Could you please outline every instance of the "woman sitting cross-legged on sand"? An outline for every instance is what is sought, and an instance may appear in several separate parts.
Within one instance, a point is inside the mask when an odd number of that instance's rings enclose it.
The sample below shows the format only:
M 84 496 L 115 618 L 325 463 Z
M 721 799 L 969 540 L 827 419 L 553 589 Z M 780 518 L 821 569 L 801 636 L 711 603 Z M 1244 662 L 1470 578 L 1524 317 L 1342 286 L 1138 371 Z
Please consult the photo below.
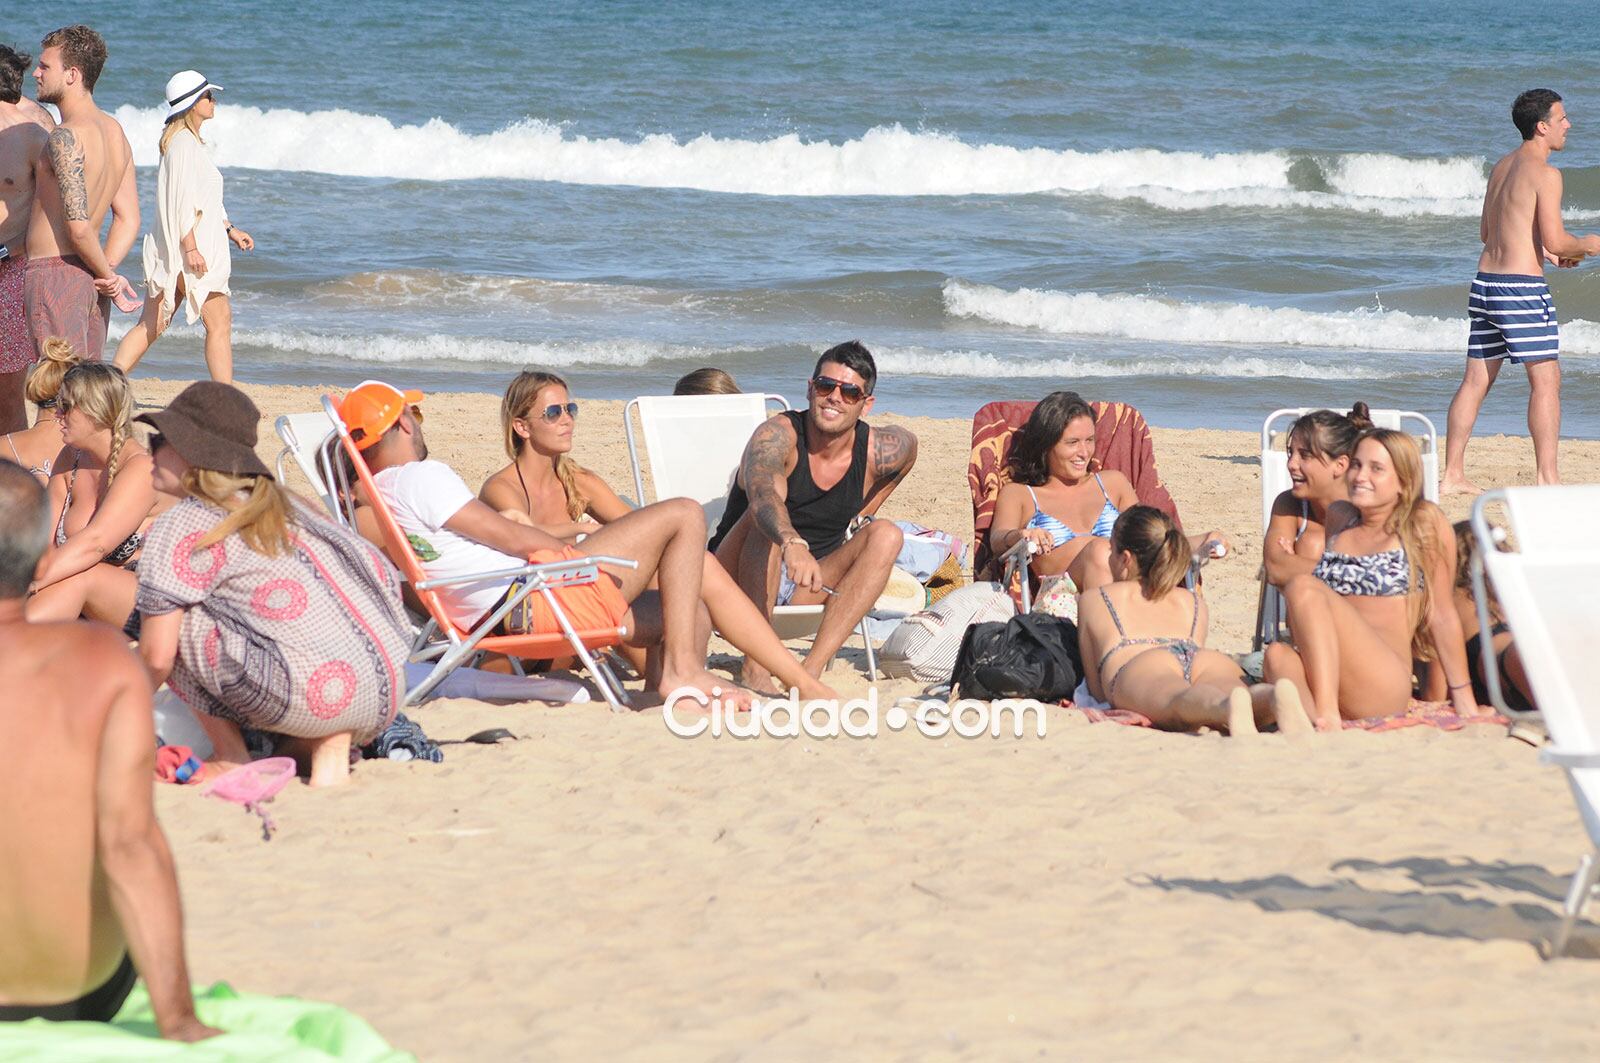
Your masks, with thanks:
M 1293 576 L 1312 572 L 1323 554 L 1328 510 L 1334 503 L 1348 501 L 1346 475 L 1353 450 L 1363 431 L 1372 427 L 1366 403 L 1357 403 L 1347 416 L 1326 409 L 1313 411 L 1295 420 L 1285 442 L 1291 487 L 1275 499 L 1263 546 L 1267 582 L 1281 589 Z
M 486 479 L 478 495 L 482 501 L 510 519 L 535 526 L 560 539 L 570 541 L 630 512 L 630 507 L 599 476 L 574 462 L 570 456 L 578 409 L 563 378 L 551 373 L 525 369 L 509 385 L 502 401 L 501 418 L 506 450 L 513 461 Z
M 1458 557 L 1452 599 L 1465 637 L 1466 662 L 1474 697 L 1480 705 L 1492 704 L 1482 660 L 1481 632 L 1470 565 L 1478 545 L 1468 520 L 1453 525 Z M 1505 622 L 1492 585 L 1485 579 L 1491 628 L 1492 652 L 1496 653 L 1502 696 L 1508 708 L 1520 712 L 1535 711 L 1529 679 L 1509 628 Z
M 1018 434 L 1010 456 L 1011 481 L 1000 489 L 989 534 L 991 551 L 998 557 L 1024 539 L 1032 540 L 1039 550 L 1030 567 L 1039 578 L 1067 576 L 1080 593 L 1092 590 L 1113 580 L 1109 565 L 1111 528 L 1120 513 L 1139 503 L 1134 487 L 1123 473 L 1099 469 L 1095 459 L 1096 421 L 1092 406 L 1073 391 L 1055 391 L 1039 402 Z M 1191 549 L 1205 541 L 1226 542 L 1219 531 L 1191 539 Z
M 1352 456 L 1347 477 L 1349 501 L 1335 503 L 1329 508 L 1325 550 L 1312 572 L 1293 576 L 1283 588 L 1293 643 L 1269 644 L 1263 661 L 1267 680 L 1290 678 L 1299 689 L 1320 730 L 1338 729 L 1341 720 L 1393 715 L 1405 710 L 1412 693 L 1413 659 L 1438 661 L 1450 699 L 1461 714 L 1478 713 L 1466 664 L 1461 625 L 1447 590 L 1454 583 L 1455 539 L 1440 509 L 1422 497 L 1422 460 L 1414 439 L 1402 432 L 1374 428 L 1364 433 Z
M 1203 648 L 1209 614 L 1203 598 L 1179 585 L 1191 561 L 1191 545 L 1168 516 L 1150 506 L 1135 505 L 1119 515 L 1111 531 L 1109 568 L 1114 581 L 1084 593 L 1079 601 L 1078 632 L 1088 692 L 1115 708 L 1139 712 L 1161 729 L 1182 730 L 1210 727 L 1236 734 L 1256 732 L 1258 726 L 1276 722 L 1282 732 L 1309 732 L 1310 723 L 1293 683 L 1247 686 L 1240 668 L 1224 654 Z
M 382 553 L 280 487 L 255 453 L 259 412 L 243 391 L 207 380 L 187 387 L 165 410 L 139 417 L 157 430 L 151 438 L 156 488 L 176 501 L 150 526 L 138 578 L 140 649 L 155 685 L 165 681 L 194 711 L 212 741 L 221 766 L 249 760 L 239 725 L 290 739 L 278 749 L 308 763 L 311 786 L 330 785 L 347 779 L 350 746 L 368 743 L 390 724 L 404 700 L 411 629 L 399 597 L 399 577 Z
M 65 445 L 55 461 L 48 489 L 55 520 L 52 542 L 38 568 L 26 614 L 29 621 L 68 620 L 84 616 L 121 626 L 131 615 L 135 582 L 132 571 L 143 544 L 143 531 L 159 506 L 151 480 L 150 456 L 131 436 L 132 392 L 122 372 L 104 363 L 86 362 L 66 371 L 59 391 L 55 413 Z
M 0 447 L 0 459 L 8 458 L 25 468 L 43 484 L 48 485 L 54 460 L 62 448 L 61 428 L 55 416 L 56 402 L 65 373 L 82 360 L 70 343 L 59 337 L 51 337 L 42 346 L 41 357 L 29 371 L 25 383 L 25 397 L 39 408 L 34 426 L 3 436 L 4 445 Z

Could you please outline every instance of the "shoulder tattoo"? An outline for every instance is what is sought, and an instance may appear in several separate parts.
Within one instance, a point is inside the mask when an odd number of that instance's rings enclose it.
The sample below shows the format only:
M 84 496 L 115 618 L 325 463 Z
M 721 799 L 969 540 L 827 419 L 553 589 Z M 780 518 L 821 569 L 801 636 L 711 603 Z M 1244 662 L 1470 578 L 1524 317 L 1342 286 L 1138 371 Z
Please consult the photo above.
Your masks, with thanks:
M 905 429 L 895 425 L 874 430 L 871 452 L 873 475 L 879 479 L 897 478 L 909 470 L 915 459 L 917 447 L 916 435 Z
M 54 130 L 49 136 L 49 149 L 52 166 L 55 171 L 61 195 L 65 219 L 69 221 L 87 221 L 89 216 L 88 201 L 86 188 L 84 152 L 72 130 L 63 126 Z
M 783 476 L 789 455 L 795 450 L 796 441 L 792 433 L 783 431 L 788 422 L 773 418 L 759 426 L 751 438 L 745 460 L 746 482 L 747 489 L 754 486 L 754 476 Z

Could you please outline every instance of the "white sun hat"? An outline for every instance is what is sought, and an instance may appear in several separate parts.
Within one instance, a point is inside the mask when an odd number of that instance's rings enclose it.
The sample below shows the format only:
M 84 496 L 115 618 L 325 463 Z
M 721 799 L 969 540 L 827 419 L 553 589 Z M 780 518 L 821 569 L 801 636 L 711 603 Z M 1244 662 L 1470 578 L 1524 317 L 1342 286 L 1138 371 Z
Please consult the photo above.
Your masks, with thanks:
M 205 91 L 221 92 L 224 87 L 209 82 L 202 74 L 193 70 L 183 70 L 172 76 L 166 84 L 165 96 L 169 109 L 165 120 L 170 121 L 188 111 Z

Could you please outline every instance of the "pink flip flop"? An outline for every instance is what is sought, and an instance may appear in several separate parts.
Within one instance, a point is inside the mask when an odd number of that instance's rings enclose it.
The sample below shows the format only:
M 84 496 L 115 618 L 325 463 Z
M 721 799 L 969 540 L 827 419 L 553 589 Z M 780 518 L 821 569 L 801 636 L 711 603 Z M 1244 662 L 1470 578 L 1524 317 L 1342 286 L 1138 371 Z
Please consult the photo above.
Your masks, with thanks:
M 296 762 L 290 757 L 272 757 L 239 766 L 222 775 L 203 790 L 201 795 L 215 797 L 237 804 L 259 816 L 262 820 L 264 840 L 270 841 L 275 824 L 262 806 L 283 789 L 296 775 Z

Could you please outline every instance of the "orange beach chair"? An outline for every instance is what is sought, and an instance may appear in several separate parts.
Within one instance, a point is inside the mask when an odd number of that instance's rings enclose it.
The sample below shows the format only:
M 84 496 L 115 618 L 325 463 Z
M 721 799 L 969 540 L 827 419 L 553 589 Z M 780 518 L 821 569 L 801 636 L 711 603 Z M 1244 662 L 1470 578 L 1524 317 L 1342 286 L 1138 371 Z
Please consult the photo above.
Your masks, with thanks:
M 558 588 L 589 583 L 604 577 L 599 564 L 637 569 L 637 561 L 609 556 L 592 556 L 447 579 L 428 579 L 406 537 L 376 487 L 365 462 L 338 413 L 334 399 L 325 395 L 321 402 L 378 521 L 386 552 L 427 610 L 429 619 L 412 646 L 411 661 L 437 661 L 426 680 L 406 693 L 405 705 L 417 704 L 453 670 L 485 652 L 506 654 L 520 675 L 520 659 L 554 659 L 576 653 L 614 712 L 624 710 L 621 685 L 605 661 L 589 651 L 618 645 L 628 633 L 623 626 L 576 630 L 556 594 Z M 527 576 L 524 586 L 470 631 L 459 626 L 446 614 L 436 589 L 449 584 L 503 578 L 508 582 Z M 506 635 L 493 633 L 502 620 L 530 594 L 541 594 L 561 630 L 550 634 Z M 353 506 L 351 484 L 340 482 L 334 494 Z M 344 478 L 343 464 L 331 462 L 341 482 Z M 348 526 L 354 527 L 353 511 L 342 514 Z

